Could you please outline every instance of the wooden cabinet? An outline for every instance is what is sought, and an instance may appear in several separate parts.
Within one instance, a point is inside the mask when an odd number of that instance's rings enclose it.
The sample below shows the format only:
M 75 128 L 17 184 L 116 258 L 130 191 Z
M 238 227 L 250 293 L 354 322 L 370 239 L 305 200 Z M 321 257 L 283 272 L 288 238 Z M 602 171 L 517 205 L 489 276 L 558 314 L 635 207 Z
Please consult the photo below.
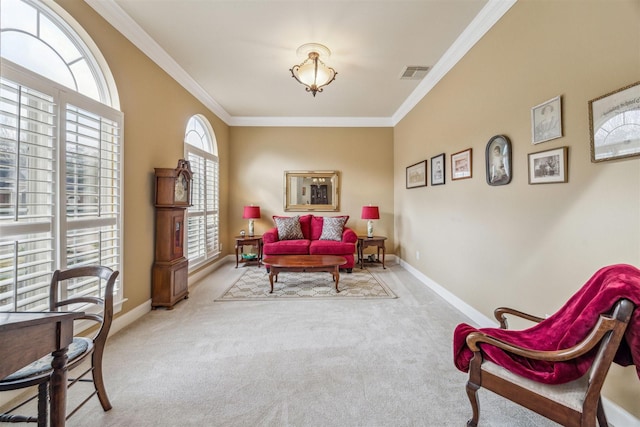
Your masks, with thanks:
M 156 177 L 155 200 L 156 209 L 155 228 L 155 258 L 152 273 L 152 308 L 163 307 L 171 309 L 180 300 L 188 298 L 188 260 L 184 255 L 185 221 L 186 209 L 190 204 L 191 173 L 189 163 L 180 159 L 177 169 L 156 168 Z

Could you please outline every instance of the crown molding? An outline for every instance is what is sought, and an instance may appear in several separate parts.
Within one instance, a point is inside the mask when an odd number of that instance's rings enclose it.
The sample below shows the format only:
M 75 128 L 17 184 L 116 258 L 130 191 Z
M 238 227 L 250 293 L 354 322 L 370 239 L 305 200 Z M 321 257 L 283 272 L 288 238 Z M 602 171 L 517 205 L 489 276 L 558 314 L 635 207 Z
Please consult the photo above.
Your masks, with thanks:
M 390 117 L 233 117 L 228 125 L 232 126 L 263 127 L 394 127 Z
M 334 127 L 394 127 L 403 119 L 458 62 L 493 25 L 515 4 L 518 0 L 489 0 L 480 12 L 450 47 L 423 80 L 391 117 L 242 117 L 232 116 L 219 104 L 171 57 L 132 19 L 124 11 L 114 0 L 83 0 L 117 30 L 229 126 Z
M 393 115 L 392 120 L 393 126 L 397 125 L 430 91 L 459 61 L 495 24 L 518 0 L 490 0 L 450 47 L 423 80 L 409 96 Z

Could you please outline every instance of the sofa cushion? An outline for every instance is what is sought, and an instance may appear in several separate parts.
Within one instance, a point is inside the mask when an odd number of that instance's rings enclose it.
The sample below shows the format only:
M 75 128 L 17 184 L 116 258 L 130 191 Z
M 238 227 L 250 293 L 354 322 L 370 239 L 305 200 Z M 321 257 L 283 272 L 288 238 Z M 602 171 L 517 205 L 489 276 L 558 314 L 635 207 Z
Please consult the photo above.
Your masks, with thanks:
M 324 217 L 322 233 L 319 240 L 326 240 L 341 241 L 343 232 L 344 225 L 347 219 L 343 217 L 329 217 L 325 218 Z
M 325 217 L 321 216 L 313 216 L 311 220 L 310 225 L 311 233 L 309 238 L 312 240 L 319 240 L 322 234 L 323 226 Z M 347 215 L 343 215 L 341 216 L 337 216 L 332 218 L 345 218 L 343 226 L 346 226 L 347 220 L 348 222 L 349 216 Z
M 344 256 L 348 254 L 354 254 L 356 251 L 356 244 L 329 240 L 317 240 L 311 242 L 309 246 L 309 254 L 314 255 L 337 255 Z
M 299 216 L 293 217 L 274 217 L 274 221 L 275 221 L 278 232 L 279 240 L 294 240 L 303 239 L 304 237 L 300 227 Z
M 275 255 L 304 255 L 309 254 L 309 247 L 310 241 L 305 239 L 300 240 L 283 240 L 263 245 L 263 252 L 264 256 Z

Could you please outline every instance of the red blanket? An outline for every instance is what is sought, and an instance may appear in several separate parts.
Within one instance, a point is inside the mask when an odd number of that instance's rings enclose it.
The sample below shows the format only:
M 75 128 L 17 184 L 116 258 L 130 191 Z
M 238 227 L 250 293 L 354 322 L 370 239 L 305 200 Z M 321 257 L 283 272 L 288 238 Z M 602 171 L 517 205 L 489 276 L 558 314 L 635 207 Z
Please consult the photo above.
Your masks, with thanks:
M 505 330 L 497 328 L 485 328 L 477 329 L 467 324 L 461 324 L 456 327 L 453 338 L 453 354 L 456 367 L 467 373 L 473 353 L 466 345 L 466 336 L 473 331 L 480 331 L 513 344 L 536 350 L 557 350 L 569 348 L 584 339 L 597 322 L 600 314 L 609 313 L 613 305 L 621 298 L 626 298 L 632 301 L 636 307 L 640 307 L 640 270 L 630 265 L 619 264 L 605 267 L 596 272 L 583 287 L 566 302 L 556 313 L 532 327 L 524 330 Z M 594 356 L 593 352 L 571 362 L 549 362 L 533 360 L 511 354 L 488 344 L 482 344 L 485 357 L 519 375 L 547 384 L 558 384 L 571 381 L 580 377 L 587 371 Z M 640 379 L 640 308 L 636 308 L 633 313 L 624 338 L 619 348 L 614 361 L 622 366 L 635 365 L 637 373 Z

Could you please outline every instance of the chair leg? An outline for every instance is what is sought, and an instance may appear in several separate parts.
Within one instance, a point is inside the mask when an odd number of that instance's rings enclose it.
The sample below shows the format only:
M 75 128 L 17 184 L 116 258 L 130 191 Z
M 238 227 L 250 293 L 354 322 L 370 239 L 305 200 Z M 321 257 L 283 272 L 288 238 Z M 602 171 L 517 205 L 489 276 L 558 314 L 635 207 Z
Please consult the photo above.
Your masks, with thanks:
M 41 382 L 38 386 L 38 401 L 37 405 L 38 409 L 37 411 L 38 415 L 37 420 L 38 427 L 47 427 L 48 409 L 49 404 L 48 399 L 48 393 L 49 383 L 45 381 L 46 382 Z
M 600 427 L 609 427 L 607 419 L 604 410 L 601 397 L 600 397 L 598 401 L 597 414 L 597 418 L 599 426 Z
M 466 386 L 466 390 L 472 409 L 472 414 L 473 412 L 472 418 L 467 421 L 467 427 L 477 427 L 479 419 L 479 399 L 477 394 L 477 390 L 481 387 L 468 381 Z
M 101 352 L 94 352 L 92 356 L 92 360 L 93 366 L 92 373 L 94 385 L 96 391 L 100 402 L 105 412 L 110 410 L 112 407 L 107 394 L 103 378 L 102 365 L 102 356 Z

